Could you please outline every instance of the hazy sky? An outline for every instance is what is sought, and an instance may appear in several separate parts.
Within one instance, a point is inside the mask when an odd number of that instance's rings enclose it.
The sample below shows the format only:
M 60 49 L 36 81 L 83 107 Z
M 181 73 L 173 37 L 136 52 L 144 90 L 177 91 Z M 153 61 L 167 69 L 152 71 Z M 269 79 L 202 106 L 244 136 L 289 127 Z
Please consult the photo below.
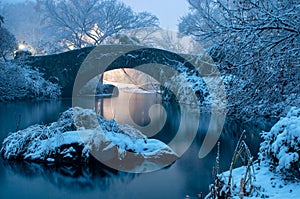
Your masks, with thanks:
M 133 10 L 138 12 L 143 11 L 147 11 L 155 15 L 159 18 L 160 22 L 160 27 L 168 29 L 177 30 L 177 26 L 179 22 L 179 18 L 184 15 L 188 13 L 188 9 L 189 5 L 187 1 L 188 0 L 120 0 L 122 1 L 133 8 Z
M 177 25 L 179 22 L 179 18 L 184 15 L 188 12 L 188 4 L 187 0 L 119 0 L 132 7 L 133 10 L 137 12 L 146 11 L 147 11 L 155 15 L 159 18 L 160 22 L 160 27 L 173 30 L 177 30 Z M 26 0 L 1 0 L 4 2 L 17 2 L 24 1 Z

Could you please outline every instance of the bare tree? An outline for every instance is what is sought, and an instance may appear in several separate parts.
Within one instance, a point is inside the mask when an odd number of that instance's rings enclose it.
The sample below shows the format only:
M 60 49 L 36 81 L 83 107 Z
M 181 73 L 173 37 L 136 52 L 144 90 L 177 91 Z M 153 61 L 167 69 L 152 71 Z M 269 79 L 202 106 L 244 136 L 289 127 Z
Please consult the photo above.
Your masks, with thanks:
M 146 12 L 138 13 L 133 12 L 131 8 L 122 3 L 115 0 L 61 0 L 57 1 L 47 0 L 43 0 L 45 15 L 47 18 L 47 22 L 51 28 L 55 28 L 59 31 L 57 35 L 61 35 L 61 41 L 68 47 L 81 48 L 90 45 L 96 45 L 102 43 L 106 38 L 122 31 L 136 28 L 156 26 L 158 25 L 158 18 Z
M 15 36 L 19 43 L 26 44 L 26 47 L 30 49 L 34 54 L 42 54 L 56 52 L 56 50 L 60 48 L 56 39 L 53 35 L 57 34 L 55 29 L 46 29 L 45 21 L 43 21 L 42 12 L 42 0 L 31 1 L 23 1 L 12 3 L 4 3 L 0 4 L 0 13 L 4 13 L 2 14 L 5 15 L 5 26 L 9 31 L 14 33 Z
M 2 28 L 2 23 L 4 23 L 4 16 L 3 18 L 0 14 L 0 22 L 1 20 L 0 27 L 0 54 L 1 58 L 5 61 L 7 61 L 7 56 L 12 56 L 14 51 L 17 46 L 17 44 L 15 36 L 5 28 L 3 26 Z
M 210 53 L 227 79 L 226 82 L 229 90 L 228 95 L 231 110 L 241 113 L 241 115 L 248 111 L 253 113 L 262 112 L 265 108 L 264 104 L 271 103 L 279 103 L 287 100 L 289 96 L 294 95 L 299 96 L 300 39 L 300 4 L 299 0 L 286 0 L 270 1 L 266 0 L 262 1 L 258 0 L 189 0 L 192 12 L 182 18 L 178 29 L 183 33 L 192 35 L 199 41 L 203 43 Z M 253 109 L 249 110 L 249 106 L 257 106 L 256 110 Z

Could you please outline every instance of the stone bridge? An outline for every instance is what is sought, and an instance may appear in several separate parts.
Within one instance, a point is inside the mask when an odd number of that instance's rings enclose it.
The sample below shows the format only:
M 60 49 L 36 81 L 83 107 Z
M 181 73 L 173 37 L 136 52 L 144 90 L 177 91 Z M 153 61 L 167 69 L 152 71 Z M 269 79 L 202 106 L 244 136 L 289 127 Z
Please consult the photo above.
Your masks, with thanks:
M 20 59 L 30 66 L 37 69 L 44 74 L 45 78 L 52 82 L 57 83 L 61 86 L 62 90 L 62 97 L 71 97 L 73 92 L 73 86 L 79 69 L 86 58 L 92 52 L 95 47 L 89 47 L 70 51 L 64 53 L 42 56 L 35 56 L 29 57 L 25 59 Z M 149 64 L 153 63 L 168 66 L 180 73 L 184 70 L 187 75 L 192 74 L 196 75 L 200 77 L 202 76 L 206 74 L 210 74 L 212 72 L 207 70 L 208 67 L 201 67 L 200 70 L 201 76 L 200 76 L 199 71 L 195 70 L 194 66 L 188 61 L 180 55 L 172 52 L 159 49 L 151 48 L 142 48 L 128 53 L 126 53 L 116 59 L 107 67 L 105 71 L 116 69 L 125 68 L 133 68 L 145 64 Z M 109 52 L 111 47 L 112 49 L 117 46 L 108 45 L 101 48 L 107 48 L 107 52 Z M 197 97 L 200 97 L 200 92 L 199 90 L 197 94 L 196 92 Z M 206 60 L 202 60 L 204 64 L 207 63 Z

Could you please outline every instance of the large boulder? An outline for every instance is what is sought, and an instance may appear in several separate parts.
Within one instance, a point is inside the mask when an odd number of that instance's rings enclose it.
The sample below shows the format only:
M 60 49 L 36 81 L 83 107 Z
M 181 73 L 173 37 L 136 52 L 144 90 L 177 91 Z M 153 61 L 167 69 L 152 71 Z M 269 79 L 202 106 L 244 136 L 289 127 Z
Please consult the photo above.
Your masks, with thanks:
M 115 86 L 111 84 L 98 84 L 98 85 L 96 89 L 96 96 L 99 97 L 115 97 L 119 95 L 119 92 L 118 87 Z
M 14 160 L 24 160 L 43 163 L 68 164 L 75 164 L 80 163 L 89 164 L 94 158 L 112 169 L 133 172 L 146 172 L 156 170 L 168 166 L 179 158 L 169 146 L 158 140 L 153 139 L 149 139 L 136 129 L 127 125 L 122 126 L 117 124 L 114 120 L 107 120 L 102 117 L 91 110 L 77 108 L 73 108 L 64 112 L 61 116 L 58 121 L 48 125 L 35 125 L 23 130 L 9 134 L 2 144 L 1 154 L 5 159 Z

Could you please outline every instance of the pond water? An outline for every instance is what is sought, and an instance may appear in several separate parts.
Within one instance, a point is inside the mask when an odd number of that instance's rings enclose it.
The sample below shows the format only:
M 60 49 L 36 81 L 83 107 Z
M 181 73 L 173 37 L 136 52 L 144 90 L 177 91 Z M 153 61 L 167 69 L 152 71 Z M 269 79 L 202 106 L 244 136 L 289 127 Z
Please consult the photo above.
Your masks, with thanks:
M 86 168 L 65 166 L 60 168 L 54 168 L 23 162 L 8 162 L 0 159 L 0 198 L 44 199 L 49 198 L 126 198 L 166 198 L 179 199 L 189 195 L 196 198 L 197 194 L 201 193 L 206 194 L 211 180 L 212 169 L 215 163 L 216 147 L 202 160 L 197 157 L 210 120 L 210 116 L 202 113 L 199 121 L 191 117 L 184 117 L 185 129 L 193 122 L 200 122 L 196 137 L 187 151 L 173 164 L 166 168 L 154 172 L 142 174 L 136 174 L 121 172 L 113 172 L 105 169 L 96 172 Z M 104 116 L 109 119 L 113 118 L 122 123 L 130 123 L 143 128 L 153 128 L 152 134 L 148 134 L 149 137 L 156 138 L 168 143 L 175 136 L 180 122 L 181 113 L 192 111 L 190 106 L 182 106 L 185 110 L 178 110 L 178 104 L 166 104 L 156 107 L 149 116 L 148 111 L 153 104 L 162 103 L 159 95 L 147 92 L 134 94 L 121 93 L 119 97 L 103 99 L 100 105 Z M 56 101 L 36 102 L 19 102 L 0 104 L 0 135 L 1 143 L 8 133 L 16 130 L 25 128 L 33 124 L 46 124 L 57 120 L 60 113 L 72 106 L 70 98 Z M 244 123 L 227 118 L 220 140 L 221 146 L 220 166 L 223 171 L 228 169 L 235 145 L 243 129 L 247 130 L 247 142 L 253 154 L 257 153 L 260 141 L 259 132 L 269 129 L 273 122 L 267 121 L 261 121 L 259 125 L 255 123 Z

